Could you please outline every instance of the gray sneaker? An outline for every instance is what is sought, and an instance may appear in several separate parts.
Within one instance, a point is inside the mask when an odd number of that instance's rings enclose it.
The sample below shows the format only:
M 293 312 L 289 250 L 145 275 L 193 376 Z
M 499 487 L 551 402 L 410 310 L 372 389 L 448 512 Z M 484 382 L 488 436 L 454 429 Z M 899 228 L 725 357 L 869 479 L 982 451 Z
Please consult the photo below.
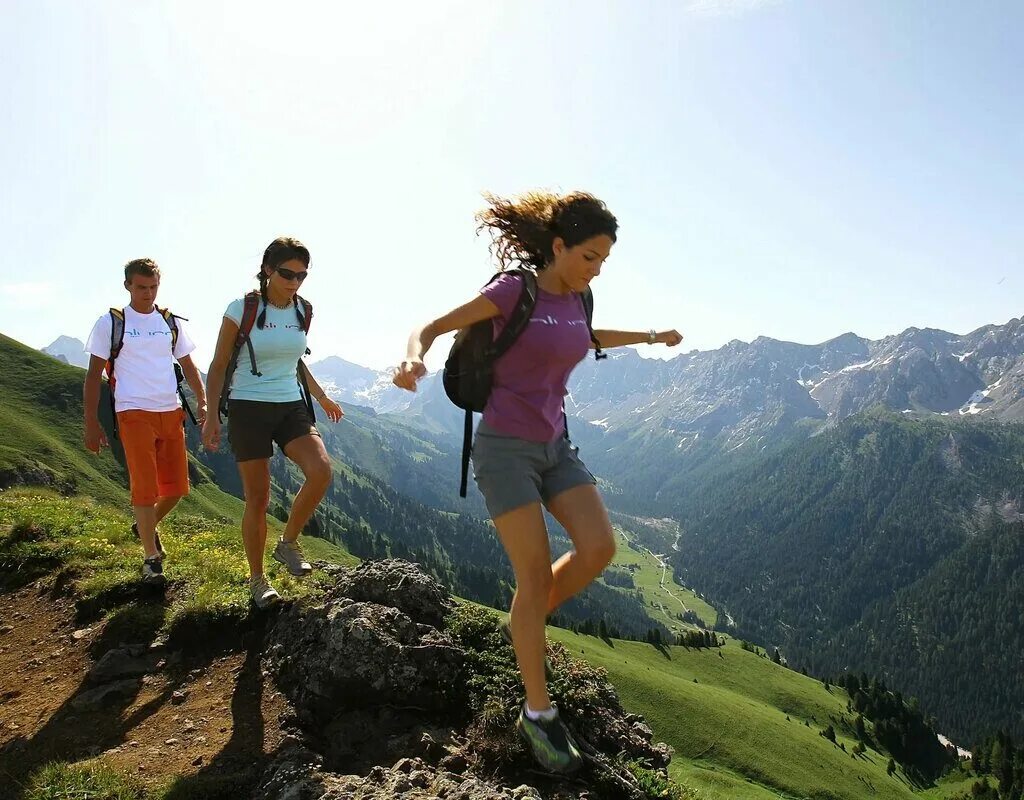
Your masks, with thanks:
M 280 601 L 280 596 L 276 590 L 271 586 L 264 575 L 250 577 L 249 583 L 250 592 L 253 603 L 260 609 L 266 609 L 274 605 Z
M 162 558 L 158 556 L 154 557 L 143 560 L 142 575 L 142 579 L 143 583 L 151 586 L 164 586 L 167 582 L 163 571 Z
M 516 726 L 538 764 L 546 771 L 563 774 L 570 774 L 579 770 L 583 762 L 578 746 L 557 713 L 557 707 L 553 706 L 557 715 L 551 720 L 532 720 L 526 715 L 525 706 L 521 709 Z
M 304 577 L 312 572 L 312 566 L 305 558 L 297 542 L 288 542 L 280 538 L 273 552 L 273 559 L 286 566 L 290 574 L 297 577 Z

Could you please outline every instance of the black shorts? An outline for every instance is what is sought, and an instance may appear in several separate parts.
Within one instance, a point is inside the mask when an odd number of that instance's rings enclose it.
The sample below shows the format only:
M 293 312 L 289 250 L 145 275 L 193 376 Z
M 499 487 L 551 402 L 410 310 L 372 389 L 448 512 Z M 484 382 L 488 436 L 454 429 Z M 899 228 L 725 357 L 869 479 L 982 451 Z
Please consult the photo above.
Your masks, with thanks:
M 304 401 L 300 400 L 287 402 L 269 402 L 245 400 L 228 400 L 228 439 L 237 462 L 259 459 L 270 459 L 273 455 L 273 442 L 277 443 L 282 450 L 289 442 L 306 435 L 320 435 L 310 417 Z

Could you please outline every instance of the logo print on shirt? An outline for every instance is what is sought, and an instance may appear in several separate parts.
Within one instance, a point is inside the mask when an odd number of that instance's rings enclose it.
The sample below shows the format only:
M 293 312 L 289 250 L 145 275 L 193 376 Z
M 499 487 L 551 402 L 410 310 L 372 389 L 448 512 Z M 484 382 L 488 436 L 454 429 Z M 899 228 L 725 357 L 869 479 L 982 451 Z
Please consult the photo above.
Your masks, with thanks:
M 560 324 L 562 321 L 549 315 L 544 316 L 537 316 L 530 319 L 530 322 L 540 322 L 550 326 L 552 325 L 556 326 Z M 585 320 L 564 320 L 565 324 L 572 326 L 584 325 L 586 324 Z

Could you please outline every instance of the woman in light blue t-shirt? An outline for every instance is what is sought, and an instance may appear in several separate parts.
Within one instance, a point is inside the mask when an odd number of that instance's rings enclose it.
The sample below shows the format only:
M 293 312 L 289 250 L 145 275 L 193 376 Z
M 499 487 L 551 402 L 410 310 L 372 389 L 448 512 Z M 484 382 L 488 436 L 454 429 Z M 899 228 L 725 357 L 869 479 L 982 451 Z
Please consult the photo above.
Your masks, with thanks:
M 284 533 L 272 555 L 298 578 L 312 571 L 296 540 L 331 483 L 331 463 L 312 418 L 309 396 L 316 399 L 333 423 L 344 415 L 339 405 L 325 394 L 301 360 L 307 351 L 306 336 L 312 314 L 311 306 L 297 292 L 308 273 L 310 258 L 307 248 L 295 238 L 278 238 L 266 249 L 259 274 L 260 290 L 230 303 L 225 311 L 215 355 L 207 376 L 207 396 L 227 400 L 219 404 L 230 420 L 228 436 L 241 476 L 245 500 L 242 534 L 250 570 L 250 591 L 254 603 L 262 609 L 280 600 L 278 594 L 265 577 L 263 565 L 267 533 L 267 510 L 270 498 L 270 464 L 274 443 L 302 470 L 306 480 L 293 501 Z M 221 424 L 219 414 L 209 414 L 203 428 L 203 445 L 210 451 L 220 446 Z

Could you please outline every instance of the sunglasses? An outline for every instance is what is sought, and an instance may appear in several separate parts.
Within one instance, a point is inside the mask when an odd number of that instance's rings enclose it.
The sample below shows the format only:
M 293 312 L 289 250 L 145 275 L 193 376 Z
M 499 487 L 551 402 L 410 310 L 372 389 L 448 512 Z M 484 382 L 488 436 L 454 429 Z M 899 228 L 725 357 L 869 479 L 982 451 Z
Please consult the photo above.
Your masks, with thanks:
M 276 267 L 275 270 L 283 279 L 290 281 L 295 280 L 301 283 L 307 277 L 308 271 L 295 271 L 282 267 Z

